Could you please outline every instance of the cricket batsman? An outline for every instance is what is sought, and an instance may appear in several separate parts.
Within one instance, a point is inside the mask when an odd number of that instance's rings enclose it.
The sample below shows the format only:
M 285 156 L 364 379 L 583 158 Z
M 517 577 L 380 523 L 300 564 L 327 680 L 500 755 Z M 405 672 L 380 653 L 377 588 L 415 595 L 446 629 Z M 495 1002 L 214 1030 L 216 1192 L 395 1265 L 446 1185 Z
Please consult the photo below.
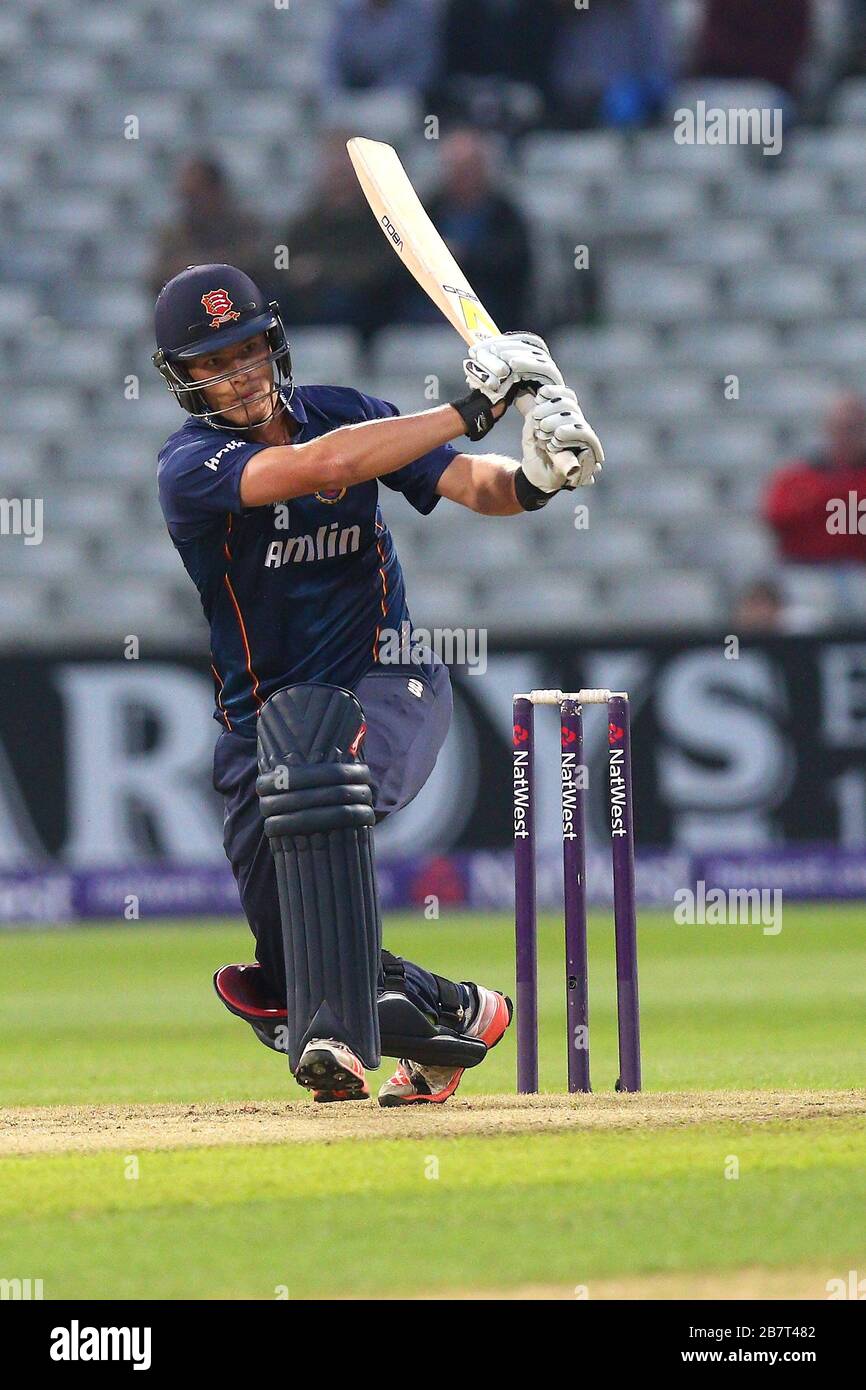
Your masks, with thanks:
M 256 965 L 226 965 L 214 975 L 217 995 L 268 1046 L 286 1053 L 296 1081 L 322 1102 L 369 1098 L 366 1069 L 376 1069 L 383 1054 L 399 1060 L 378 1096 L 381 1106 L 443 1102 L 455 1092 L 466 1067 L 477 1065 L 506 1032 L 513 1008 L 504 994 L 473 982 L 454 982 L 382 949 L 372 827 L 413 800 L 428 779 L 448 730 L 453 702 L 447 668 L 434 654 L 401 643 L 401 665 L 379 660 L 383 633 L 411 631 L 402 570 L 379 504 L 379 481 L 428 516 L 442 497 L 479 513 L 507 517 L 542 508 L 559 490 L 592 483 L 604 459 L 601 445 L 539 336 L 505 333 L 470 349 L 465 364 L 468 393 L 452 403 L 398 419 L 396 407 L 347 387 L 295 385 L 289 344 L 278 309 L 245 273 L 224 264 L 190 266 L 165 284 L 156 301 L 154 363 L 187 416 L 159 453 L 158 488 L 168 532 L 198 590 L 208 622 L 219 734 L 214 754 L 214 785 L 224 799 L 224 845 L 255 942 Z M 537 397 L 524 423 L 522 459 L 460 453 L 452 441 L 484 438 L 520 392 Z

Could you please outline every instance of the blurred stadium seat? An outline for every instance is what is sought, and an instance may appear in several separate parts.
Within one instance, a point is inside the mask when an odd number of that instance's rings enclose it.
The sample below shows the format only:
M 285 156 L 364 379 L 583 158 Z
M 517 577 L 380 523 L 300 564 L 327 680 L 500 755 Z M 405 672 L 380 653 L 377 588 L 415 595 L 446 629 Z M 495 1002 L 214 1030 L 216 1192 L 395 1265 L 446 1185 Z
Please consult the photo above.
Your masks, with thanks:
M 21 582 L 20 575 L 9 579 L 0 574 L 0 612 L 2 616 L 2 635 L 5 642 L 14 643 L 17 649 L 25 649 L 32 645 L 37 647 L 54 639 L 58 634 L 57 625 L 51 621 L 52 610 L 56 614 L 56 605 L 52 604 L 53 590 L 50 583 L 39 580 L 35 575 L 25 584 Z
M 774 253 L 773 238 L 768 226 L 758 223 L 730 222 L 726 221 L 675 228 L 669 235 L 666 252 L 668 258 L 673 262 L 686 265 L 711 266 L 739 266 L 757 262 L 764 263 L 772 259 Z
M 866 79 L 851 77 L 830 94 L 827 125 L 791 127 L 778 160 L 735 146 L 677 145 L 668 122 L 653 129 L 534 132 L 501 151 L 501 176 L 530 223 L 535 254 L 533 324 L 549 325 L 551 346 L 603 438 L 608 460 L 583 532 L 572 526 L 580 495 L 541 515 L 493 527 L 445 503 L 425 519 L 382 486 L 382 506 L 405 557 L 413 618 L 428 625 L 486 624 L 499 629 L 593 631 L 695 625 L 724 618 L 733 585 L 772 565 L 772 547 L 753 511 L 767 473 L 794 445 L 808 446 L 827 395 L 840 384 L 862 388 L 866 355 Z M 309 192 L 321 128 L 346 128 L 399 142 L 405 161 L 426 188 L 438 177 L 438 144 L 420 137 L 419 101 L 402 92 L 353 93 L 348 100 L 321 92 L 322 43 L 335 14 L 333 1 L 277 9 L 227 3 L 180 7 L 172 0 L 20 1 L 0 12 L 4 97 L 0 109 L 0 378 L 6 388 L 0 438 L 0 487 L 44 494 L 53 534 L 43 547 L 7 547 L 0 556 L 1 637 L 20 642 L 130 630 L 207 645 L 197 599 L 163 530 L 155 489 L 156 450 L 182 416 L 151 370 L 149 274 L 156 230 L 167 220 L 175 165 L 194 148 L 222 159 L 238 192 L 269 226 L 284 227 Z M 289 327 L 298 381 L 356 385 L 412 411 L 462 389 L 461 343 L 446 326 L 383 331 L 367 357 L 351 329 Z M 866 612 L 866 584 L 791 571 L 792 601 L 811 613 Z M 779 104 L 779 92 L 766 84 L 714 82 L 676 86 L 667 115 L 697 99 L 736 107 Z M 697 7 L 681 2 L 670 7 L 681 46 L 694 27 Z M 518 448 L 519 422 L 509 421 L 494 436 L 493 449 Z M 589 273 L 576 280 L 574 247 L 590 247 Z M 561 575 L 539 606 L 537 574 Z M 722 383 L 737 374 L 740 398 L 726 401 Z M 138 377 L 134 400 L 124 396 L 129 377 Z
M 799 323 L 791 326 L 784 342 L 784 355 L 788 361 L 805 367 L 820 366 L 843 370 L 852 367 L 859 373 L 866 358 L 866 324 L 860 319 L 848 321 L 834 319 L 831 324 Z
M 346 96 L 332 93 L 322 96 L 320 115 L 324 128 L 342 131 L 349 130 L 372 139 L 380 139 L 399 144 L 413 137 L 420 124 L 419 103 L 413 92 L 396 89 L 378 89 L 371 92 L 355 92 Z
M 626 322 L 635 319 L 660 325 L 669 325 L 691 320 L 700 320 L 712 315 L 717 300 L 712 275 L 703 269 L 673 267 L 659 264 L 656 259 L 648 259 L 640 261 L 619 261 L 606 266 L 603 272 L 603 300 L 606 311 L 612 319 Z
M 577 569 L 567 576 L 563 576 L 545 592 L 543 599 L 539 601 L 537 574 L 533 569 L 510 574 L 507 586 L 491 576 L 474 597 L 472 609 L 474 623 L 495 631 L 514 629 L 525 634 L 569 631 L 590 632 L 603 629 L 610 616 L 599 603 L 597 586 Z
M 604 611 L 606 624 L 627 630 L 662 630 L 672 626 L 684 630 L 712 627 L 723 621 L 726 609 L 725 596 L 717 582 L 708 574 L 695 571 L 651 568 L 642 571 L 624 572 L 604 594 Z
M 731 408 L 725 418 L 714 420 L 711 428 L 695 422 L 675 431 L 670 450 L 670 460 L 680 467 L 701 466 L 722 480 L 733 469 L 766 474 L 776 461 L 779 447 L 778 439 L 772 423 L 767 420 L 737 419 L 737 406 Z
M 830 101 L 830 119 L 840 125 L 852 125 L 861 126 L 866 125 L 866 77 L 853 77 L 842 82 Z
M 585 132 L 578 140 L 568 133 L 547 133 L 528 136 L 522 143 L 520 159 L 524 173 L 531 179 L 541 181 L 553 179 L 584 179 L 588 176 L 595 176 L 607 184 L 622 164 L 626 138 L 623 134 L 613 131 Z
M 379 372 L 386 377 L 391 374 L 414 376 L 420 393 L 426 376 L 432 373 L 446 377 L 461 376 L 459 361 L 461 354 L 459 342 L 450 327 L 414 327 L 411 333 L 399 328 L 384 330 L 378 337 L 376 347 L 376 365 Z
M 684 368 L 699 368 L 720 373 L 739 372 L 743 367 L 764 366 L 779 360 L 781 349 L 778 335 L 770 324 L 764 323 L 746 323 L 716 322 L 710 321 L 679 326 L 666 336 L 664 348 L 666 364 L 675 362 Z
M 296 380 L 309 384 L 324 383 L 343 385 L 356 385 L 359 368 L 359 344 L 356 334 L 350 329 L 318 328 L 294 329 L 291 336 L 292 355 Z
M 653 362 L 660 346 L 650 328 L 619 324 L 591 328 L 576 327 L 558 330 L 549 339 L 551 349 L 566 379 L 580 380 L 583 374 L 589 371 L 616 371 L 622 368 L 645 367 Z
M 834 188 L 829 171 L 813 169 L 776 169 L 768 162 L 767 171 L 745 173 L 726 181 L 720 186 L 719 195 L 724 213 L 743 219 L 769 219 L 779 224 L 794 224 L 798 219 L 808 215 L 819 215 L 834 205 Z
M 821 268 L 805 264 L 799 266 L 774 264 L 747 268 L 741 273 L 734 273 L 730 280 L 729 302 L 732 313 L 738 317 L 785 322 L 796 322 L 806 318 L 832 315 L 837 306 L 837 294 L 832 275 Z

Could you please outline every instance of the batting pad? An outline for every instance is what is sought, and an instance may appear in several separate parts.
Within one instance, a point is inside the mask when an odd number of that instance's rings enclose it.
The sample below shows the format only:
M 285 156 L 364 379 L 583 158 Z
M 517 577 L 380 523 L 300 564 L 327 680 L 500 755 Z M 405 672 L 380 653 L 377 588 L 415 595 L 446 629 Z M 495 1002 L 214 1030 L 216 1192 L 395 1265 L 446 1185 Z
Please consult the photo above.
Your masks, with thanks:
M 289 1066 L 294 1073 L 305 1045 L 313 1038 L 331 1038 L 346 1043 L 368 1068 L 377 1068 L 382 1057 L 376 1001 L 381 932 L 373 846 L 374 815 L 370 771 L 358 755 L 365 728 L 362 707 L 350 692 L 324 684 L 301 684 L 277 692 L 266 701 L 259 715 L 257 792 L 276 869 L 287 980 Z

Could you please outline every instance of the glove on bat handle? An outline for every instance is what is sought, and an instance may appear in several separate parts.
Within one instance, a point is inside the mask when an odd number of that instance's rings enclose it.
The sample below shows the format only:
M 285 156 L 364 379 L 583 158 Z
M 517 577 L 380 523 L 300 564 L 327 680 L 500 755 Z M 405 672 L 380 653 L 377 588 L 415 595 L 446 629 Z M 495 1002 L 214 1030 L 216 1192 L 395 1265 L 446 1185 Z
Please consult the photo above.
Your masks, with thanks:
M 527 389 L 521 389 L 520 393 L 515 396 L 514 403 L 524 417 L 528 416 L 534 406 L 536 398 L 534 393 L 539 387 L 541 383 L 522 383 Z M 573 460 L 573 465 L 568 466 L 567 481 L 560 490 L 576 490 L 576 486 L 571 480 L 574 475 L 580 473 L 581 466 L 576 455 L 571 451 L 564 451 L 557 456 L 563 461 L 563 455 L 567 452 Z

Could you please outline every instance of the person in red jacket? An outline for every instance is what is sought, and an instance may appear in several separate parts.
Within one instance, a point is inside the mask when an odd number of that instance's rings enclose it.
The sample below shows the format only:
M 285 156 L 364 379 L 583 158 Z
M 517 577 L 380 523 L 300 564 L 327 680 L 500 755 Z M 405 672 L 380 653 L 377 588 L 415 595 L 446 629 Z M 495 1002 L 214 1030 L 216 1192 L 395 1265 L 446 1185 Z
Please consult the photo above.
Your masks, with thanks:
M 866 562 L 866 403 L 860 396 L 850 392 L 835 399 L 828 410 L 825 426 L 826 443 L 822 451 L 814 457 L 795 460 L 774 471 L 763 499 L 763 516 L 776 535 L 781 557 L 789 562 L 840 564 Z

